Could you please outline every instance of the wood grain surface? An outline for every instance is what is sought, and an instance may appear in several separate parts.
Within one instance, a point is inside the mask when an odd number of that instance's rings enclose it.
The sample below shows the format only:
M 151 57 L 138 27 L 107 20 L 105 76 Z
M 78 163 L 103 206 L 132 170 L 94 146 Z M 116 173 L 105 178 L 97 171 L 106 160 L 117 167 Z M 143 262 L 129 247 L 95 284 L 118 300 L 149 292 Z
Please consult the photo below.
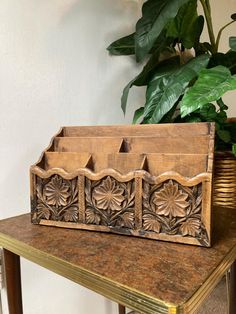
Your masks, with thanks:
M 204 246 L 211 246 L 211 207 L 212 173 L 214 142 L 214 123 L 190 123 L 188 124 L 173 124 L 110 126 L 78 127 L 65 127 L 51 140 L 51 144 L 43 153 L 38 163 L 31 167 L 31 206 L 33 223 L 63 227 L 111 232 L 129 235 Z

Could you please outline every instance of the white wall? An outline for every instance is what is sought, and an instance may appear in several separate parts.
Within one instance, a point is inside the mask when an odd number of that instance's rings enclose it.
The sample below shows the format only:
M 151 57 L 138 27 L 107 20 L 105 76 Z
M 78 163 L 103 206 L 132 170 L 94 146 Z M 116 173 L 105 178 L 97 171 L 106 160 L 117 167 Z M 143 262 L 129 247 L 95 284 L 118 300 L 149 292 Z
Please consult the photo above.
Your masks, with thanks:
M 0 160 L 1 167 L 0 184 L 0 197 L 1 203 L 0 218 L 16 215 L 29 211 L 29 166 L 36 161 L 54 133 L 63 125 L 81 125 L 125 123 L 130 122 L 131 114 L 124 118 L 120 108 L 120 99 L 122 88 L 137 72 L 129 58 L 110 58 L 105 48 L 119 36 L 129 32 L 138 15 L 138 7 L 136 2 L 123 0 L 39 0 L 1 0 L 0 5 Z M 98 295 L 23 260 L 22 266 L 24 309 L 24 314 L 49 314 L 56 313 L 107 314 L 116 313 L 116 306 Z M 133 99 L 135 104 L 138 98 L 138 94 Z
M 139 14 L 137 1 L 125 0 L 1 0 L 0 5 L 0 163 L 1 167 L 0 184 L 0 218 L 16 215 L 29 211 L 29 166 L 36 161 L 54 133 L 63 125 L 82 125 L 130 123 L 134 107 L 141 105 L 143 93 L 137 89 L 131 92 L 131 104 L 128 115 L 124 118 L 120 108 L 120 98 L 123 86 L 139 71 L 130 57 L 109 57 L 105 49 L 111 41 L 130 32 Z M 22 261 L 23 293 L 25 314 L 79 313 L 83 314 L 98 313 L 110 314 L 116 313 L 115 304 L 91 292 L 28 262 Z M 235 0 L 219 1 L 214 1 L 214 14 L 219 25 L 226 11 L 235 11 Z M 232 105 L 230 109 L 232 115 L 236 116 L 236 108 L 233 98 L 234 92 L 229 100 Z

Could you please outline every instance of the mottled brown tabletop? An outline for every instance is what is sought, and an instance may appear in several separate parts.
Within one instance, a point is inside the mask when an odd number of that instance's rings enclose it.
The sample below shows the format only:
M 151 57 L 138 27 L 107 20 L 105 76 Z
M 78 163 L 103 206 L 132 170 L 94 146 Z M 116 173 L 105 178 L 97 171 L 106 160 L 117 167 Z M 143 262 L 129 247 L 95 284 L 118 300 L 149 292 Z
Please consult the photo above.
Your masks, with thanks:
M 236 259 L 236 210 L 225 208 L 215 208 L 213 212 L 213 248 L 206 248 L 130 237 L 126 236 L 87 231 L 66 229 L 36 225 L 31 225 L 29 213 L 0 221 L 0 244 L 5 250 L 6 272 L 15 268 L 15 273 L 12 278 L 8 280 L 10 286 L 12 281 L 20 281 L 17 257 L 21 256 L 80 284 L 134 310 L 144 313 L 193 313 L 209 294 Z M 16 300 L 17 291 L 12 298 Z M 11 314 L 16 313 L 13 309 Z

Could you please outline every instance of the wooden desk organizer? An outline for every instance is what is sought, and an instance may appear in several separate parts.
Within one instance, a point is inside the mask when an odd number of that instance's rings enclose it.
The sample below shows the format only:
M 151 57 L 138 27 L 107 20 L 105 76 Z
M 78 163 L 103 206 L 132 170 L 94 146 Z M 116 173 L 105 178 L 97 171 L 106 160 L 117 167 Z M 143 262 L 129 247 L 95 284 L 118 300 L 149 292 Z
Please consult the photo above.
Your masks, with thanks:
M 32 223 L 37 224 L 109 232 L 155 239 L 206 246 L 210 246 L 211 212 L 212 177 L 213 152 L 214 148 L 214 123 L 193 123 L 191 124 L 170 124 L 121 126 L 63 127 L 59 133 L 53 138 L 49 146 L 43 153 L 38 163 L 31 167 L 31 197 Z

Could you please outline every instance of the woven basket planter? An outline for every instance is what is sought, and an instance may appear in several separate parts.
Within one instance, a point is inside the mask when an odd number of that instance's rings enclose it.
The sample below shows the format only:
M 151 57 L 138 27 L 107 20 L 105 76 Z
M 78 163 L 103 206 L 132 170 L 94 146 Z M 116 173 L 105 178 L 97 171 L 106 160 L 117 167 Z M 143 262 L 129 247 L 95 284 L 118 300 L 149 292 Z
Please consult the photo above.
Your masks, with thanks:
M 214 178 L 213 183 L 214 181 L 213 198 L 213 204 L 217 206 L 223 206 L 232 207 L 236 208 L 236 157 L 230 152 L 215 152 L 214 173 Z

